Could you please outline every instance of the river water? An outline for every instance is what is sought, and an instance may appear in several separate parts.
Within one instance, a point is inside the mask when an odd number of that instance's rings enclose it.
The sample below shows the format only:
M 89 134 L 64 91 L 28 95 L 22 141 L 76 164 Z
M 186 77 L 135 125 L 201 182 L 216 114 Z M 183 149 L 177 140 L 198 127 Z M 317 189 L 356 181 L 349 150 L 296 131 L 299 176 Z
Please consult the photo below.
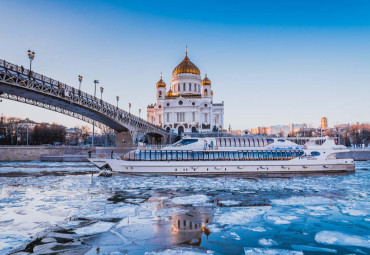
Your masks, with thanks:
M 6 162 L 0 163 L 0 255 L 12 252 L 33 252 L 37 254 L 200 254 L 325 254 L 333 253 L 342 254 L 370 254 L 370 161 L 366 162 L 356 162 L 356 174 L 274 178 L 218 177 L 132 176 L 98 177 L 96 169 L 88 163 L 50 163 L 38 162 L 22 163 Z

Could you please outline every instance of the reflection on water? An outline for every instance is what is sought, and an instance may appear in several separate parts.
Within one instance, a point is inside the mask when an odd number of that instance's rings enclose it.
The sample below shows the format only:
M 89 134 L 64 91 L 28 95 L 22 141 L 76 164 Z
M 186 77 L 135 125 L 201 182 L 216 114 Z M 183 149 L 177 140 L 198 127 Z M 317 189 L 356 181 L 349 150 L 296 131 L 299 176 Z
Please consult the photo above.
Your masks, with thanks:
M 356 173 L 349 175 L 329 175 L 287 178 L 238 178 L 240 176 L 208 178 L 201 177 L 145 176 L 118 176 L 110 178 L 102 178 L 90 175 L 96 170 L 90 165 L 83 164 L 59 163 L 48 164 L 41 162 L 31 163 L 0 163 L 0 254 L 13 250 L 44 254 L 53 253 L 86 254 L 138 254 L 196 254 L 200 253 L 231 254 L 299 254 L 342 253 L 363 254 L 370 253 L 369 231 L 370 193 L 369 189 L 370 177 L 370 162 L 356 162 Z

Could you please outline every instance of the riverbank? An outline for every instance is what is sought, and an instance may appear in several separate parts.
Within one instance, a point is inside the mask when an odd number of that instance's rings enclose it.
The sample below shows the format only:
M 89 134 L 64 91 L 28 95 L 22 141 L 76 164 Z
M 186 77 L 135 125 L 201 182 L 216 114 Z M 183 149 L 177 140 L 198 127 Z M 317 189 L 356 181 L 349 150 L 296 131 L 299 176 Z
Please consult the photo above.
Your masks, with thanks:
M 11 162 L 20 161 L 35 161 L 42 160 L 40 161 L 61 162 L 86 162 L 89 155 L 89 151 L 91 151 L 91 157 L 110 157 L 112 152 L 114 157 L 119 156 L 135 148 L 131 147 L 98 147 L 76 146 L 0 146 L 0 162 L 3 161 Z

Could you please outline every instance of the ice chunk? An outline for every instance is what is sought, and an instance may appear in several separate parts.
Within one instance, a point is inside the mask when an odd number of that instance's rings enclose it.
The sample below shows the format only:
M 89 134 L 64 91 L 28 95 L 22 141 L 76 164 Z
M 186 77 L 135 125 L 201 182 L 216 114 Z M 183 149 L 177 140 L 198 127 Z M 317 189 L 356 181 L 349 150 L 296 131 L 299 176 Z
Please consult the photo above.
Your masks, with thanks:
M 349 246 L 356 246 L 370 248 L 370 239 L 365 237 L 353 235 L 350 235 L 339 232 L 333 231 L 322 231 L 317 233 L 315 237 L 315 241 L 319 243 L 338 245 Z
M 105 232 L 109 230 L 115 225 L 114 223 L 106 222 L 98 222 L 96 223 L 86 227 L 80 228 L 75 230 L 75 233 L 81 235 L 91 235 Z
M 242 203 L 241 201 L 229 200 L 226 200 L 218 202 L 223 205 L 228 206 L 238 205 Z
M 256 218 L 256 217 L 265 213 L 264 211 L 256 208 L 231 208 L 231 210 L 227 212 L 219 213 L 215 215 L 214 222 L 216 222 L 222 225 L 241 225 L 249 222 Z
M 333 200 L 323 197 L 301 197 L 295 196 L 297 197 L 291 197 L 287 199 L 275 199 L 271 201 L 273 204 L 286 206 L 287 205 L 292 205 L 296 206 L 298 205 L 303 206 L 310 205 L 314 205 L 329 204 L 333 202 Z
M 303 255 L 303 252 L 299 251 L 295 251 L 282 249 L 278 249 L 262 248 L 244 248 L 245 254 L 258 254 L 277 255 Z
M 369 214 L 364 211 L 352 208 L 346 207 L 347 208 L 342 208 L 342 210 L 341 210 L 343 214 L 348 214 L 352 216 L 369 216 L 367 215 Z
M 279 225 L 286 224 L 290 224 L 292 219 L 293 220 L 294 220 L 298 218 L 299 217 L 293 216 L 275 216 L 269 215 L 268 217 L 267 215 L 267 220 L 273 221 L 275 225 L 276 224 Z
M 292 248 L 296 250 L 305 251 L 321 252 L 332 253 L 337 253 L 337 250 L 328 248 L 317 247 L 304 245 L 291 245 Z
M 271 239 L 261 238 L 263 239 L 261 239 L 257 242 L 262 246 L 272 246 L 277 244 L 277 242 Z
M 173 198 L 172 201 L 175 204 L 180 204 L 185 205 L 189 204 L 194 205 L 201 205 L 208 202 L 209 201 L 209 197 L 205 195 L 189 195 L 191 196 L 187 196 L 177 197 Z
M 256 232 L 265 232 L 266 230 L 266 229 L 262 227 L 258 227 L 252 228 L 244 227 L 242 228 L 246 229 Z
M 167 249 L 156 251 L 147 252 L 144 254 L 149 255 L 175 255 L 179 254 L 186 255 L 207 254 L 214 254 L 214 252 L 209 250 L 206 250 L 198 248 L 178 247 L 180 248 Z

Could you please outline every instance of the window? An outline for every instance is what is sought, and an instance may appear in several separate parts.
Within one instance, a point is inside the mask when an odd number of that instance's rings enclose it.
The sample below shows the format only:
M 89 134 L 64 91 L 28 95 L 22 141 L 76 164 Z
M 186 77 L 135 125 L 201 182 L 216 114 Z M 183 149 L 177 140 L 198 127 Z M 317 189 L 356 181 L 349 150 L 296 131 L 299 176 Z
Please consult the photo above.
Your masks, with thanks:
M 170 113 L 166 113 L 166 121 L 169 122 L 170 122 Z
M 186 91 L 186 85 L 187 84 L 183 83 L 183 91 Z
M 168 103 L 165 105 L 170 106 L 170 104 Z
M 179 103 L 179 105 L 183 105 L 183 101 L 180 100 Z
M 177 113 L 177 122 L 185 122 L 185 113 L 183 112 L 179 112 L 181 113 Z
M 162 98 L 162 91 L 159 91 L 159 98 Z
M 180 90 L 180 84 L 178 84 L 178 93 Z
M 320 152 L 314 151 L 312 151 L 311 154 L 311 156 L 319 156 L 320 154 Z
M 198 141 L 198 139 L 184 139 L 182 140 L 181 140 L 178 142 L 172 145 L 172 147 L 176 147 L 180 145 L 186 145 L 194 143 Z
M 195 102 L 192 102 L 192 105 L 195 106 Z
M 192 120 L 194 123 L 195 120 L 196 112 L 192 112 Z
M 208 123 L 208 113 L 203 113 L 203 119 L 204 123 Z
M 208 94 L 208 90 L 206 88 L 204 91 L 204 95 L 207 96 Z
M 189 91 L 193 90 L 192 89 L 192 85 L 193 84 L 189 83 Z

